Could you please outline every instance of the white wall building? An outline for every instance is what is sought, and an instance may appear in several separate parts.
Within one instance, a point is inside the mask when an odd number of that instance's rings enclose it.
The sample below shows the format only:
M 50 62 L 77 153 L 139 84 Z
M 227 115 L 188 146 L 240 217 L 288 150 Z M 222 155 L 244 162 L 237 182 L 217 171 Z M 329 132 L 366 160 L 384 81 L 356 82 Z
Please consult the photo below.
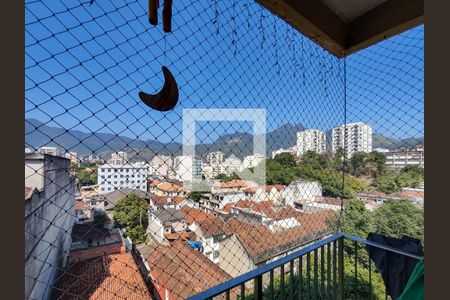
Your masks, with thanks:
M 128 164 L 128 155 L 126 152 L 120 151 L 119 152 L 113 153 L 112 152 L 111 157 L 108 161 L 108 164 L 111 165 L 123 165 Z
M 190 156 L 179 156 L 174 158 L 174 169 L 177 175 L 177 180 L 183 181 L 192 181 L 190 182 L 201 180 L 202 178 L 201 164 L 201 160 Z
M 286 153 L 290 153 L 294 155 L 297 155 L 297 146 L 294 146 L 287 149 L 283 149 L 283 148 L 273 151 L 272 152 L 272 159 L 274 159 L 277 154 Z
M 71 234 L 73 225 L 76 220 L 74 207 L 76 188 L 75 178 L 70 175 L 70 161 L 64 158 L 34 153 L 25 155 L 25 254 L 25 299 L 50 299 L 52 286 L 58 278 L 60 271 L 66 266 L 71 242 Z
M 214 166 L 215 165 L 219 165 L 223 163 L 224 159 L 224 153 L 220 151 L 215 151 L 217 152 L 211 152 L 207 154 L 207 161 L 210 165 Z
M 36 151 L 41 154 L 46 154 L 56 156 L 60 156 L 60 149 L 56 147 L 41 147 Z
M 114 191 L 119 189 L 126 188 L 130 188 L 145 191 L 147 190 L 147 178 L 148 166 L 142 163 L 138 163 L 136 164 L 113 165 L 107 164 L 103 164 L 98 167 L 98 177 L 99 193 L 102 194 Z
M 298 202 L 302 201 L 306 203 L 314 202 L 317 196 L 322 196 L 322 187 L 320 183 L 315 181 L 310 182 L 301 180 L 298 180 L 293 182 L 283 190 L 283 197 L 285 200 L 285 204 L 288 205 L 295 206 L 294 202 Z
M 319 130 L 313 129 L 309 129 L 297 133 L 297 155 L 300 156 L 304 154 L 308 151 L 313 151 L 319 154 L 325 153 L 326 149 L 326 136 L 325 132 Z
M 330 132 L 330 149 L 332 153 L 335 153 L 341 148 L 346 150 L 346 155 L 349 159 L 355 152 L 365 152 L 367 153 L 372 151 L 372 127 L 367 124 L 360 122 L 355 123 L 351 123 L 337 127 L 333 128 Z
M 157 176 L 168 177 L 169 173 L 172 169 L 173 165 L 173 159 L 171 156 L 159 155 L 155 155 L 151 161 L 149 168 L 149 174 Z
M 409 165 L 414 166 L 424 167 L 424 145 L 417 145 L 416 147 L 410 148 L 406 148 L 391 150 L 389 152 L 385 153 L 386 157 L 386 166 L 394 168 L 402 168 Z
M 244 170 L 246 168 L 256 167 L 261 161 L 265 160 L 265 155 L 257 153 L 256 153 L 253 155 L 245 156 L 243 162 L 243 166 Z
M 243 165 L 241 160 L 233 155 L 229 156 L 231 157 L 226 158 L 224 162 L 223 163 L 223 173 L 229 176 L 235 172 L 241 172 L 243 169 Z

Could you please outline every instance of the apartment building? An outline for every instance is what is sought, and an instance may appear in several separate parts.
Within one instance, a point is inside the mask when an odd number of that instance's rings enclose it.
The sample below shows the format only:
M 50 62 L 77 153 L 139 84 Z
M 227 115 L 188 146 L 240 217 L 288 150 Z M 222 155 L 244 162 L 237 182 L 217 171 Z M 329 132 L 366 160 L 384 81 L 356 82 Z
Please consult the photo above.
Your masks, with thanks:
M 99 187 L 99 193 L 102 194 L 121 189 L 126 188 L 136 189 L 144 191 L 148 190 L 147 189 L 147 178 L 148 166 L 142 163 L 137 163 L 135 164 L 113 165 L 109 164 L 105 164 L 98 166 L 98 174 L 97 178 Z
M 325 132 L 319 130 L 313 129 L 309 129 L 297 133 L 297 142 L 296 146 L 297 150 L 297 155 L 300 156 L 304 154 L 308 151 L 313 151 L 319 154 L 325 153 L 326 149 L 326 136 Z
M 356 152 L 367 152 L 367 153 L 372 151 L 372 127 L 362 122 L 356 122 L 342 125 L 338 127 L 332 128 L 330 132 L 329 149 L 332 153 L 336 153 L 340 149 L 345 149 L 347 158 L 349 158 Z
M 201 160 L 197 158 L 194 158 L 190 156 L 179 156 L 174 158 L 174 165 L 173 167 L 175 171 L 176 175 L 176 180 L 183 181 L 181 182 L 189 181 L 191 182 L 200 180 L 202 179 Z
M 173 165 L 173 158 L 170 156 L 161 155 L 157 155 L 152 158 L 152 159 L 150 163 L 149 170 L 149 174 L 157 176 L 168 177 L 169 173 L 172 169 Z
M 394 168 L 402 168 L 409 165 L 414 166 L 424 167 L 424 145 L 418 145 L 412 148 L 403 148 L 391 150 L 388 152 L 384 153 L 386 156 L 386 166 Z
M 60 156 L 60 149 L 56 147 L 52 147 L 44 146 L 46 147 L 42 147 L 38 148 L 37 152 L 41 154 L 46 154 L 56 156 Z
M 123 165 L 128 164 L 128 155 L 126 152 L 120 151 L 119 152 L 113 153 L 112 152 L 111 157 L 108 161 L 108 164 L 113 165 Z

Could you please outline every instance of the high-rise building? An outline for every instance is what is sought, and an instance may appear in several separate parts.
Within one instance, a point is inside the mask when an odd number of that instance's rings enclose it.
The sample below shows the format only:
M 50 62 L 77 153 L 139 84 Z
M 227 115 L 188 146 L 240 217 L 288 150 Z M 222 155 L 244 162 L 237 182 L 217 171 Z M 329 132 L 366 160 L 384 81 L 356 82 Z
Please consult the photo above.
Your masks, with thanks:
M 319 154 L 325 153 L 326 149 L 326 136 L 325 132 L 319 130 L 313 129 L 309 129 L 297 133 L 297 155 L 300 156 L 304 154 L 308 151 L 313 151 Z
M 111 157 L 108 161 L 108 164 L 117 166 L 122 165 L 128 164 L 128 155 L 126 152 L 120 151 L 119 152 L 113 153 L 112 152 Z
M 55 147 L 51 147 L 45 146 L 47 147 L 40 147 L 37 152 L 41 154 L 46 154 L 56 156 L 60 156 L 60 152 L 59 148 Z
M 232 175 L 235 172 L 241 172 L 243 169 L 243 165 L 241 160 L 235 156 L 233 155 L 229 156 L 231 157 L 226 158 L 224 162 L 223 161 L 223 166 L 224 168 L 223 173 L 228 176 Z
M 173 158 L 170 156 L 161 155 L 157 155 L 152 158 L 150 165 L 149 170 L 150 175 L 160 176 L 167 177 L 170 170 L 172 170 L 173 164 Z
M 215 151 L 217 152 L 211 152 L 207 154 L 207 162 L 212 166 L 219 165 L 223 163 L 224 159 L 224 153 L 220 151 Z
M 177 175 L 177 180 L 183 181 L 197 181 L 202 179 L 202 173 L 201 160 L 197 158 L 194 158 L 190 156 L 179 156 L 174 158 L 174 169 Z
M 356 152 L 365 152 L 367 153 L 372 151 L 372 127 L 362 122 L 355 123 L 351 123 L 337 127 L 333 128 L 330 132 L 330 140 L 329 149 L 332 153 L 336 153 L 339 149 L 343 149 L 346 153 L 346 157 L 349 158 Z
M 141 163 L 131 164 L 113 165 L 108 163 L 98 166 L 98 175 L 99 193 L 101 194 L 106 193 L 125 188 L 130 188 L 145 191 L 147 190 L 147 179 L 148 165 Z

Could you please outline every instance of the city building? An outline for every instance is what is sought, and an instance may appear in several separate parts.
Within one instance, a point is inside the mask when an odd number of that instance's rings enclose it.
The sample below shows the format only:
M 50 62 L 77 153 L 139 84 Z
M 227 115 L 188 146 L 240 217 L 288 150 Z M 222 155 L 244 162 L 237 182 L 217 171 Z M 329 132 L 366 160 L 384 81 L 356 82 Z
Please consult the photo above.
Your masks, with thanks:
M 242 172 L 243 168 L 243 165 L 241 160 L 235 156 L 233 155 L 230 156 L 224 160 L 223 165 L 223 169 L 222 173 L 223 173 L 228 176 L 232 175 L 233 173 L 237 173 Z
M 161 244 L 165 239 L 165 235 L 168 234 L 180 232 L 186 230 L 186 224 L 184 215 L 178 210 L 174 208 L 168 207 L 149 211 L 149 221 L 147 229 L 147 234 L 152 236 L 156 240 Z
M 55 285 L 53 299 L 71 299 L 75 298 L 90 299 L 135 299 L 137 300 L 152 299 L 151 295 L 137 265 L 132 253 L 126 252 L 125 247 L 122 243 L 115 243 L 73 252 L 71 253 L 69 266 L 63 270 Z
M 261 186 L 250 188 L 244 190 L 245 196 L 253 201 L 257 202 L 266 201 L 270 201 L 276 204 L 283 204 L 284 200 L 283 195 L 284 190 L 286 186 L 279 184 L 274 185 Z
M 119 152 L 113 153 L 112 152 L 111 157 L 108 161 L 108 164 L 111 165 L 115 166 L 119 166 L 123 165 L 128 164 L 128 155 L 126 152 L 120 151 Z
M 191 182 L 202 180 L 201 160 L 197 158 L 194 158 L 190 156 L 179 156 L 174 158 L 174 165 L 173 167 L 176 173 L 176 179 L 183 182 L 187 181 Z
M 233 277 L 235 277 L 255 269 L 289 254 L 295 251 L 318 238 L 322 237 L 330 232 L 326 221 L 333 212 L 326 210 L 310 213 L 303 213 L 296 218 L 300 226 L 276 232 L 272 231 L 266 225 L 253 225 L 248 222 L 240 220 L 234 217 L 227 220 L 227 232 L 228 238 L 222 241 L 220 247 L 220 268 Z
M 157 155 L 152 158 L 152 159 L 150 163 L 149 170 L 149 174 L 154 176 L 163 177 L 167 178 L 169 174 L 169 171 L 172 170 L 173 164 L 173 158 L 170 156 L 161 155 Z
M 185 299 L 202 291 L 217 285 L 231 279 L 229 275 L 198 251 L 180 241 L 175 241 L 169 245 L 159 245 L 151 251 L 146 258 L 145 265 L 147 269 L 149 278 L 153 284 L 153 292 L 157 295 L 158 299 L 170 300 Z M 231 298 L 236 298 L 237 294 L 231 291 Z
M 46 154 L 55 156 L 59 156 L 60 154 L 60 149 L 57 147 L 53 147 L 45 146 L 47 147 L 42 147 L 38 148 L 37 152 L 41 154 Z
M 66 152 L 63 156 L 71 161 L 71 163 L 77 164 L 81 162 L 81 160 L 76 152 Z
M 215 151 L 217 152 L 211 152 L 207 154 L 207 161 L 209 165 L 213 166 L 222 164 L 225 156 L 223 152 L 219 151 Z
M 326 133 L 322 131 L 314 129 L 309 129 L 297 133 L 297 141 L 296 145 L 297 151 L 297 156 L 301 156 L 308 151 L 312 151 L 319 154 L 325 153 L 326 149 Z
M 185 192 L 183 191 L 183 187 L 181 184 L 173 182 L 160 182 L 151 190 L 153 190 L 155 195 L 160 196 L 174 197 L 179 196 L 184 196 Z
M 276 150 L 272 152 L 272 159 L 274 159 L 277 154 L 285 153 L 289 153 L 295 155 L 297 155 L 297 146 L 294 146 L 287 149 L 283 149 L 283 148 Z
M 255 153 L 255 154 L 247 156 L 244 157 L 243 163 L 243 167 L 244 169 L 247 168 L 255 167 L 262 161 L 266 159 L 265 155 L 257 153 Z
M 384 153 L 386 156 L 386 166 L 393 168 L 403 168 L 406 166 L 418 166 L 424 168 L 424 145 L 418 145 L 412 148 L 403 148 L 391 150 L 388 152 Z
M 349 158 L 356 152 L 365 152 L 367 153 L 372 151 L 372 127 L 367 124 L 360 122 L 355 123 L 351 123 L 337 127 L 333 128 L 329 133 L 329 149 L 334 155 L 339 149 L 346 150 L 346 157 Z
M 314 202 L 317 196 L 322 196 L 322 187 L 320 183 L 315 181 L 311 181 L 297 180 L 288 185 L 284 190 L 282 196 L 284 199 L 285 205 L 290 205 L 296 207 L 298 203 L 303 204 L 311 202 Z
M 61 157 L 37 153 L 25 154 L 25 274 L 25 299 L 49 299 L 52 285 L 57 278 L 60 269 L 66 267 L 68 254 L 71 244 L 71 232 L 75 219 L 75 199 L 76 187 L 75 178 L 70 175 L 70 160 Z
M 185 206 L 179 211 L 184 215 L 187 224 L 190 231 L 194 232 L 198 241 L 200 241 L 202 246 L 201 251 L 206 257 L 216 264 L 220 263 L 219 251 L 220 253 L 220 242 L 226 238 L 225 231 L 225 222 L 218 217 L 209 214 L 204 212 L 199 209 Z
M 33 151 L 33 150 L 27 147 L 25 147 L 25 152 L 26 154 L 34 152 Z
M 102 194 L 125 188 L 138 189 L 143 191 L 147 191 L 147 175 L 148 169 L 147 165 L 143 164 L 111 164 L 109 163 L 98 166 L 97 177 L 99 188 L 99 193 Z M 115 160 L 120 162 L 120 159 Z

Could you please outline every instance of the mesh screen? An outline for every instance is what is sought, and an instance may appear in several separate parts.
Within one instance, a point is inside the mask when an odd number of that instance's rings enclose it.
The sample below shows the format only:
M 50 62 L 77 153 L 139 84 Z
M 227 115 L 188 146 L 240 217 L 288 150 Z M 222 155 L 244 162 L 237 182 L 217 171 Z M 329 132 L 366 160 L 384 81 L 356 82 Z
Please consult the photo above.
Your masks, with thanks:
M 172 33 L 163 32 L 161 22 L 156 26 L 149 25 L 147 1 L 38 1 L 26 0 L 25 79 L 25 241 L 25 298 L 30 299 L 140 298 L 174 299 L 185 298 L 266 264 L 338 231 L 366 237 L 370 231 L 398 237 L 406 234 L 423 240 L 424 96 L 423 26 L 417 27 L 343 59 L 336 58 L 253 1 L 173 1 Z M 145 105 L 138 95 L 141 91 L 155 95 L 165 85 L 161 66 L 166 66 L 175 78 L 179 93 L 178 104 L 171 110 L 162 113 Z M 193 130 L 195 155 L 187 155 L 183 146 L 186 129 Z M 369 221 L 381 218 L 389 220 L 399 212 L 399 206 L 410 213 L 399 217 L 401 225 Z M 201 115 L 192 124 L 182 117 L 190 111 Z M 265 154 L 253 151 L 262 140 Z M 255 120 L 264 120 L 265 128 L 256 128 Z M 415 221 L 413 229 L 405 224 L 411 219 Z M 240 297 L 239 291 L 231 291 L 232 298 Z

